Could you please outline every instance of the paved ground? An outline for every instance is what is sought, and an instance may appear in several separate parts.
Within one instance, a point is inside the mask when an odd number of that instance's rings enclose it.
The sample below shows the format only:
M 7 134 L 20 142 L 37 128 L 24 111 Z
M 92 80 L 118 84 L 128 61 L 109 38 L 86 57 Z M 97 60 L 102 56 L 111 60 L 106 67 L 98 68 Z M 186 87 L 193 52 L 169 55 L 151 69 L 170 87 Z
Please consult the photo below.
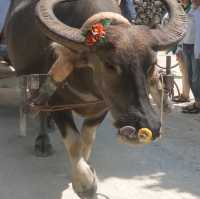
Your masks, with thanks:
M 171 114 L 167 117 L 165 127 L 165 133 L 160 141 L 151 145 L 130 147 L 117 143 L 115 131 L 108 118 L 104 122 L 98 130 L 97 137 L 91 160 L 92 164 L 96 169 L 99 179 L 98 199 L 196 199 L 200 199 L 200 120 L 200 115 L 184 115 L 180 113 L 179 107 L 176 107 Z M 52 140 L 55 150 L 54 155 L 48 158 L 38 158 L 33 155 L 33 143 L 37 130 L 34 125 L 35 119 L 32 119 L 29 123 L 28 137 L 21 138 L 17 136 L 19 123 L 19 118 L 17 106 L 11 106 L 7 107 L 4 102 L 0 107 L 0 174 L 0 199 L 77 199 L 77 196 L 72 191 L 70 182 L 69 163 L 59 133 L 56 131 L 51 134 Z
M 168 117 L 166 127 L 166 133 L 160 141 L 151 145 L 130 147 L 116 143 L 115 130 L 112 128 L 108 118 L 98 130 L 97 138 L 91 161 L 92 164 L 96 169 L 99 179 L 99 193 L 106 195 L 98 198 L 123 199 L 131 199 L 135 198 L 140 199 L 153 199 L 157 198 L 162 199 L 195 199 L 200 198 L 200 133 L 199 129 L 200 115 L 195 116 L 184 115 L 176 111 Z M 55 149 L 54 156 L 47 158 L 36 158 L 33 154 L 33 141 L 36 134 L 33 130 L 29 130 L 28 136 L 24 138 L 17 137 L 18 127 L 18 110 L 13 107 L 5 107 L 0 107 L 0 132 L 1 136 L 0 145 L 0 198 L 5 199 L 75 199 L 77 198 L 73 192 L 70 184 L 69 164 L 58 132 L 52 133 L 52 138 Z

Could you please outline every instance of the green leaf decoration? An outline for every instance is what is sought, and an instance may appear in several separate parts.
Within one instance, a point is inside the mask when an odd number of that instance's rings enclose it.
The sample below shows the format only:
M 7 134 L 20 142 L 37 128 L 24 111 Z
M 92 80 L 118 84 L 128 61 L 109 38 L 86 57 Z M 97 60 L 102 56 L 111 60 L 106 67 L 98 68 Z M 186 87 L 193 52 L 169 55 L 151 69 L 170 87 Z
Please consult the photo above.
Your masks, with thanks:
M 109 19 L 103 19 L 101 22 L 104 27 L 108 27 L 111 23 L 111 20 Z
M 88 30 L 86 31 L 85 31 L 81 33 L 83 35 L 81 36 L 87 37 L 89 30 Z
M 108 43 L 107 39 L 105 37 L 101 37 L 103 38 L 100 38 L 99 42 L 100 44 L 104 44 Z
M 84 32 L 82 32 L 81 35 L 85 37 L 86 37 L 86 33 Z

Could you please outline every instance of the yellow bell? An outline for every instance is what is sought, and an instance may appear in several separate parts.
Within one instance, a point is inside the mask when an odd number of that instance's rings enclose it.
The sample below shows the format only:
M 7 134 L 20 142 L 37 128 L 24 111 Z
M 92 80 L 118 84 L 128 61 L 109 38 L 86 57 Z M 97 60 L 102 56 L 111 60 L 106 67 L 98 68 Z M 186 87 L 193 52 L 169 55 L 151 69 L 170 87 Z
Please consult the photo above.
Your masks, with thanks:
M 147 144 L 151 142 L 152 140 L 153 135 L 151 130 L 147 128 L 141 128 L 140 130 L 139 128 L 138 134 L 138 138 L 141 143 L 143 143 Z

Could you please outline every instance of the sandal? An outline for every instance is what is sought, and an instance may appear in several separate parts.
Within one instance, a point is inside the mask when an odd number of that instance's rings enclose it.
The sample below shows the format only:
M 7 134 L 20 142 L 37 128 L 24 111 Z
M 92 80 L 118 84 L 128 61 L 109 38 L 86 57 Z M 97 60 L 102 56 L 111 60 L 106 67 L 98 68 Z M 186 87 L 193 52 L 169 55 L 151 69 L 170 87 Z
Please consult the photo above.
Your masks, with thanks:
M 177 103 L 180 103 L 189 102 L 190 100 L 182 95 L 178 96 L 176 96 L 171 100 Z
M 182 108 L 182 112 L 185 113 L 191 113 L 195 114 L 200 113 L 200 108 L 195 105 L 195 103 L 194 103 L 190 105 Z

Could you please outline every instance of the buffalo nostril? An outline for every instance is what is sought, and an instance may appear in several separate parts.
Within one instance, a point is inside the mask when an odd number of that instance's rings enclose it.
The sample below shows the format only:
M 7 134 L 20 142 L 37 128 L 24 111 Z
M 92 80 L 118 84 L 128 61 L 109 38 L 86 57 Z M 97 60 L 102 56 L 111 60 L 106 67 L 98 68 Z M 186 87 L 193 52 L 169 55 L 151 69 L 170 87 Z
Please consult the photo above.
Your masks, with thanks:
M 151 142 L 152 142 L 153 136 L 153 134 L 151 130 L 147 128 L 141 128 L 140 130 L 139 128 L 138 135 L 138 139 L 140 143 L 143 143 L 147 144 Z
M 134 127 L 130 126 L 126 126 L 119 129 L 119 134 L 121 135 L 129 138 L 132 139 L 137 137 L 136 129 Z

